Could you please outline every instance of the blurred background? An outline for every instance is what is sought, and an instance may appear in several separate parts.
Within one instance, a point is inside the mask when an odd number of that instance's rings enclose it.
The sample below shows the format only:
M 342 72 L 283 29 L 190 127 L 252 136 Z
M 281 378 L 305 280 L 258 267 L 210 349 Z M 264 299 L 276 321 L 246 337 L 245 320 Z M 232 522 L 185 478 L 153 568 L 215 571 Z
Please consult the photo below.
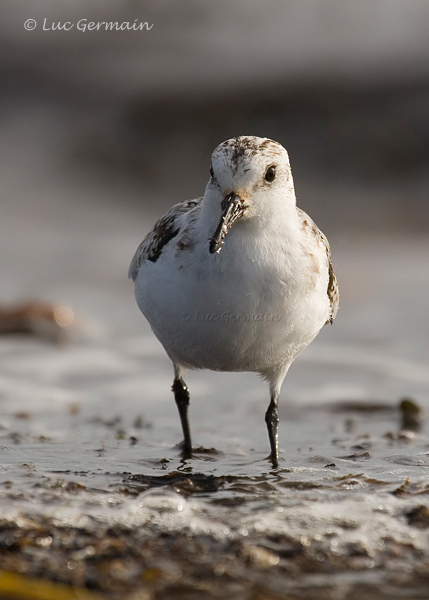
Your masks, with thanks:
M 34 299 L 68 302 L 77 313 L 89 315 L 95 329 L 116 337 L 150 332 L 138 313 L 126 274 L 133 252 L 156 218 L 175 202 L 202 195 L 207 180 L 211 151 L 224 139 L 244 134 L 272 137 L 288 148 L 300 207 L 308 212 L 330 239 L 343 302 L 335 326 L 324 332 L 306 358 L 337 365 L 345 362 L 372 371 L 361 387 L 350 387 L 343 369 L 338 389 L 327 383 L 325 397 L 394 395 L 413 389 L 429 400 L 428 258 L 429 204 L 429 3 L 425 0 L 280 0 L 203 3 L 192 0 L 118 0 L 31 1 L 0 0 L 0 111 L 1 275 L 0 302 L 4 305 Z M 141 30 L 105 31 L 105 22 L 148 24 Z M 89 22 L 101 23 L 100 30 L 82 31 Z M 23 26 L 29 18 L 37 23 L 30 31 Z M 389 389 L 393 377 L 402 379 Z

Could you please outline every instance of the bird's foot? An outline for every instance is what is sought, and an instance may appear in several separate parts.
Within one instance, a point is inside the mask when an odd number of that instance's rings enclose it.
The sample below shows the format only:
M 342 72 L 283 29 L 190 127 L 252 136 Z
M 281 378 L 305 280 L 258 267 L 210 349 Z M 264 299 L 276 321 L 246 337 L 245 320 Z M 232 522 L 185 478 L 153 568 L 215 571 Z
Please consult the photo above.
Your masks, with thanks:
M 192 446 L 189 445 L 184 442 L 186 441 L 182 441 L 176 446 L 180 451 L 181 452 L 181 456 L 183 460 L 191 459 L 193 456 L 193 451 Z
M 266 458 L 266 460 L 270 461 L 274 470 L 279 468 L 279 459 L 278 455 L 273 455 L 271 452 Z
M 183 440 L 176 446 L 181 452 L 182 459 L 186 460 L 188 459 L 195 458 L 196 455 L 218 455 L 223 453 L 212 447 L 210 448 L 206 448 L 202 446 L 190 447 L 187 446 Z

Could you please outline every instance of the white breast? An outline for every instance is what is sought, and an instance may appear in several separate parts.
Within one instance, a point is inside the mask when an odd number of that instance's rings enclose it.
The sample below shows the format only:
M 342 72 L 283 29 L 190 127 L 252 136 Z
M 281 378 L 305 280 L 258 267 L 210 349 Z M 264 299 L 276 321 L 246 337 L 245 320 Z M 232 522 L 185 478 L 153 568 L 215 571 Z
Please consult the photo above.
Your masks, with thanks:
M 208 236 L 202 234 L 189 249 L 179 252 L 175 242 L 169 244 L 155 263 L 147 262 L 143 264 L 135 282 L 138 305 L 173 362 L 188 368 L 205 368 L 224 371 L 246 371 L 263 372 L 275 365 L 291 361 L 317 334 L 327 319 L 329 304 L 327 295 L 319 293 L 322 286 L 326 290 L 328 278 L 327 272 L 315 277 L 310 260 L 295 243 L 293 253 L 275 237 L 255 242 L 254 236 L 243 227 L 237 227 L 230 232 L 220 255 L 211 255 L 208 251 Z

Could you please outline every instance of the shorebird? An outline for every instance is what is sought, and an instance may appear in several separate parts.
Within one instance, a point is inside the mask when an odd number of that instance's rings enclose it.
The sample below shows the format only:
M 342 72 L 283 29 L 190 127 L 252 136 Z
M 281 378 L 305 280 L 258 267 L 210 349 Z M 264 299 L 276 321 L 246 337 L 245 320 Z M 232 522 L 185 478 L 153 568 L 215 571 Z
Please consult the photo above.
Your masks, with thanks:
M 193 455 L 188 414 L 190 395 L 182 375 L 189 369 L 205 369 L 234 372 L 248 371 L 257 373 L 269 383 L 270 401 L 265 416 L 271 450 L 270 457 L 273 467 L 278 467 L 278 398 L 283 381 L 294 359 L 317 335 L 325 323 L 332 323 L 338 310 L 339 294 L 328 241 L 309 216 L 297 206 L 288 153 L 280 144 L 270 139 L 242 135 L 221 143 L 212 154 L 209 179 L 203 197 L 175 204 L 155 225 L 137 249 L 130 266 L 129 275 L 134 281 L 137 304 L 174 365 L 173 391 L 183 430 L 183 452 L 185 459 Z

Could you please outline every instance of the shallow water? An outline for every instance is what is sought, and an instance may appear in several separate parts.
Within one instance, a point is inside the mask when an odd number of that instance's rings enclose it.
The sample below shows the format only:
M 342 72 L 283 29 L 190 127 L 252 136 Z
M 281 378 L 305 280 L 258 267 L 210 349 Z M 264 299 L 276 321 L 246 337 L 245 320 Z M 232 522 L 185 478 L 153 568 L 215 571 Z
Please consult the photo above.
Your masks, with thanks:
M 55 393 L 32 398 L 33 406 L 27 405 L 28 412 L 16 412 L 22 405 L 10 406 L 2 421 L 0 483 L 2 568 L 102 590 L 107 597 L 123 597 L 141 587 L 152 597 L 202 597 L 267 598 L 289 597 L 294 598 L 425 597 L 427 586 L 429 507 L 429 443 L 426 426 L 418 432 L 400 430 L 400 413 L 395 403 L 324 403 L 289 406 L 282 414 L 280 468 L 272 471 L 266 459 L 268 445 L 261 410 L 241 399 L 227 411 L 232 394 L 220 393 L 219 411 L 209 404 L 192 415 L 196 442 L 202 442 L 207 449 L 196 449 L 194 459 L 183 461 L 175 444 L 180 431 L 172 398 L 138 403 L 129 398 L 122 404 L 113 400 L 113 389 L 132 376 L 122 363 L 115 374 L 106 360 L 106 377 L 99 373 L 87 379 L 79 405 L 58 386 Z M 58 353 L 79 355 L 77 349 L 59 349 L 8 340 L 9 346 L 28 344 L 48 362 Z M 242 383 L 252 396 L 252 383 L 245 378 Z M 84 367 L 75 365 L 76 382 Z M 151 390 L 155 375 L 147 374 Z M 56 558 L 47 562 L 50 549 Z M 142 396 L 146 387 L 138 383 Z

